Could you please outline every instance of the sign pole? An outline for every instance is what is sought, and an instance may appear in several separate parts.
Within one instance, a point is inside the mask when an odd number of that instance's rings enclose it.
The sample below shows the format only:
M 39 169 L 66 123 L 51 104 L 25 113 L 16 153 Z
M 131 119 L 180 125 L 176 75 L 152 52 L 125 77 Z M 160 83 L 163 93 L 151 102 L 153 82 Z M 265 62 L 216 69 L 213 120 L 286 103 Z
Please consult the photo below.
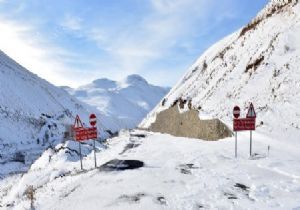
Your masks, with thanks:
M 97 168 L 96 155 L 96 149 L 95 142 L 97 138 L 97 126 L 96 128 L 97 121 L 96 116 L 95 114 L 91 114 L 89 119 L 91 127 L 86 127 L 88 128 L 83 127 L 83 125 L 78 115 L 76 117 L 75 122 L 73 127 L 75 135 L 75 140 L 78 141 L 79 145 L 79 149 L 80 161 L 81 170 L 83 170 L 83 166 L 82 159 L 83 159 L 81 149 L 81 141 L 90 139 L 94 140 L 94 145 L 93 143 L 94 151 L 94 156 L 95 164 L 95 168 Z
M 94 142 L 92 143 L 94 143 L 93 148 L 94 146 L 93 150 L 94 148 L 94 158 L 95 168 L 97 168 L 96 155 L 96 148 L 95 144 L 97 136 L 97 128 L 96 126 L 97 122 L 97 118 L 95 114 L 91 114 L 89 117 L 89 120 L 90 124 L 94 130 L 96 132 L 94 136 L 92 137 Z
M 96 149 L 95 144 L 96 140 L 94 138 L 94 156 L 95 168 L 97 168 L 96 155 Z
M 237 132 L 235 132 L 235 158 L 237 158 Z
M 250 158 L 252 155 L 252 130 L 250 130 Z
M 81 144 L 79 141 L 79 146 L 80 160 L 81 170 L 83 170 L 82 157 L 81 148 Z

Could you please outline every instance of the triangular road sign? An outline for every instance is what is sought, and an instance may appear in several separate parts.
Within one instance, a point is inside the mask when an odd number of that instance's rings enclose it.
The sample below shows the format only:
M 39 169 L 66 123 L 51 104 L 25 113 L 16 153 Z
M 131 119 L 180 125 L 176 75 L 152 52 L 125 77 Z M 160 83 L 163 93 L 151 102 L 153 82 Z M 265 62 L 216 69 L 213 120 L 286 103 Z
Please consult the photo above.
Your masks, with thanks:
M 83 125 L 78 115 L 77 115 L 75 119 L 74 126 L 72 127 L 77 128 L 82 128 L 83 126 Z
M 249 108 L 248 111 L 247 116 L 245 117 L 250 118 L 256 118 L 256 115 L 253 104 L 251 103 Z

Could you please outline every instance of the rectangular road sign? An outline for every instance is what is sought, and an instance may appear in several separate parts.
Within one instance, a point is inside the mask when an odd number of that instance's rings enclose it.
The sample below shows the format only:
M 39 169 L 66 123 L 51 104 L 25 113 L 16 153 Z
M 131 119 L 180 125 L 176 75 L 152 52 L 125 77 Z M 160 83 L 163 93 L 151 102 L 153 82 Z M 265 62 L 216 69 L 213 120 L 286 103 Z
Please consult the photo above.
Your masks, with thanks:
M 87 139 L 96 139 L 97 137 L 97 127 L 90 127 L 92 128 L 88 128 L 86 129 L 87 135 Z
M 78 141 L 82 141 L 90 139 L 96 139 L 97 137 L 97 127 L 93 127 L 89 128 L 74 128 L 75 134 L 75 139 Z
M 255 118 L 240 118 L 238 119 L 234 119 L 233 122 L 233 130 L 236 131 L 242 131 L 251 130 L 255 130 Z
M 80 128 L 74 128 L 75 138 L 77 141 L 81 141 L 86 140 L 86 129 L 82 127 Z

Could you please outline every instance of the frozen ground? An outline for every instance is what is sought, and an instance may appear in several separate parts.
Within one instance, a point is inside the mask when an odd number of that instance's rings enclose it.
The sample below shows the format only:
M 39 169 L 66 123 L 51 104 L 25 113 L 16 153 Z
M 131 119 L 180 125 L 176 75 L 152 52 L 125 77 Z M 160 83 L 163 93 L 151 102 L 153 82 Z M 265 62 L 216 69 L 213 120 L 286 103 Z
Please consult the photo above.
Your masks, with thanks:
M 15 209 L 28 209 L 30 204 L 24 193 L 26 187 L 33 185 L 35 192 L 35 200 L 34 204 L 36 209 L 158 209 L 295 209 L 300 209 L 300 160 L 299 145 L 293 145 L 281 144 L 279 140 L 271 139 L 256 132 L 254 134 L 253 148 L 256 155 L 249 159 L 249 132 L 239 133 L 238 146 L 238 158 L 234 159 L 234 137 L 215 142 L 209 142 L 200 140 L 174 137 L 167 135 L 136 130 L 131 132 L 124 132 L 118 137 L 111 139 L 107 142 L 108 148 L 97 153 L 98 169 L 93 169 L 93 154 L 87 155 L 84 159 L 85 172 L 79 173 L 79 160 L 74 156 L 70 156 L 70 153 L 60 152 L 54 155 L 47 150 L 25 175 L 10 178 L 9 182 L 2 181 L 0 185 L 1 193 L 6 189 L 0 203 L 2 208 Z M 145 164 L 140 168 L 124 170 L 128 166 L 127 162 L 116 160 L 136 160 L 141 161 Z M 137 162 L 128 162 L 134 166 L 142 166 Z M 78 145 L 69 143 L 75 151 Z M 48 165 L 49 154 L 52 154 L 52 159 Z M 266 152 L 269 144 L 271 153 Z M 104 164 L 112 160 L 109 164 Z

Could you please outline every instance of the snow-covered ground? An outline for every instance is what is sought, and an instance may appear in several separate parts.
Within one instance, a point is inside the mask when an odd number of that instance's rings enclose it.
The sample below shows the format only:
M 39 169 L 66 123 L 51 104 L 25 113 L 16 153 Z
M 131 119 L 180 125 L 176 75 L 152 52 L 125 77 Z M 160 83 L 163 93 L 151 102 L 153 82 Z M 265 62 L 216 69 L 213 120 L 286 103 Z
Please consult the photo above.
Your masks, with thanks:
M 49 163 L 49 156 L 54 154 L 49 150 L 32 166 L 29 172 L 20 177 L 11 178 L 9 183 L 0 183 L 1 191 L 8 188 L 1 199 L 2 208 L 13 209 L 29 209 L 30 201 L 23 193 L 31 184 L 35 190 L 34 197 L 34 205 L 36 209 L 129 209 L 253 209 L 300 209 L 300 158 L 299 147 L 285 144 L 254 131 L 253 147 L 255 156 L 249 159 L 249 132 L 243 132 L 238 134 L 238 158 L 234 158 L 234 137 L 215 142 L 209 142 L 196 139 L 179 138 L 168 135 L 137 130 L 129 132 L 125 131 L 118 137 L 108 140 L 107 149 L 97 153 L 97 161 L 99 166 L 104 164 L 111 160 L 138 160 L 143 162 L 144 166 L 136 169 L 120 170 L 126 166 L 126 162 L 118 161 L 94 170 L 93 153 L 87 155 L 83 161 L 85 171 L 80 173 L 78 156 L 66 153 L 62 150 L 53 156 Z M 72 149 L 78 148 L 77 143 Z M 271 146 L 268 154 L 268 146 Z
M 97 108 L 101 113 L 105 113 L 113 119 L 117 119 L 122 122 L 124 126 L 123 128 L 135 128 L 140 121 L 144 118 L 149 111 L 153 109 L 156 104 L 166 95 L 170 88 L 161 87 L 152 85 L 139 75 L 133 74 L 120 81 L 115 81 L 104 78 L 95 80 L 91 83 L 74 89 L 67 87 L 61 87 L 64 89 L 77 98 L 77 99 Z
M 213 142 L 184 138 L 138 130 L 121 132 L 119 136 L 108 140 L 106 144 L 96 143 L 98 168 L 94 169 L 93 154 L 93 142 L 89 141 L 82 144 L 83 164 L 85 171 L 81 172 L 78 151 L 78 142 L 61 140 L 65 124 L 70 124 L 75 114 L 80 112 L 86 124 L 89 111 L 96 112 L 100 119 L 99 126 L 102 130 L 108 128 L 114 131 L 123 127 L 122 117 L 136 117 L 133 107 L 119 98 L 132 96 L 131 84 L 140 79 L 135 76 L 120 83 L 100 80 L 79 90 L 68 90 L 97 108 L 82 103 L 63 90 L 54 86 L 32 74 L 0 52 L 0 167 L 0 209 L 29 209 L 31 193 L 35 209 L 195 209 L 285 209 L 300 210 L 300 204 L 300 94 L 299 58 L 300 54 L 299 25 L 300 3 L 295 0 L 272 0 L 268 6 L 245 28 L 229 36 L 215 45 L 202 55 L 165 98 L 165 105 L 159 104 L 140 126 L 147 127 L 153 122 L 157 113 L 170 107 L 173 102 L 180 97 L 191 100 L 194 108 L 200 109 L 200 118 L 216 117 L 224 121 L 227 125 L 232 125 L 232 109 L 234 105 L 240 105 L 244 116 L 250 101 L 254 103 L 257 114 L 257 131 L 253 133 L 253 157 L 249 158 L 249 132 L 238 133 L 238 158 L 234 158 L 234 137 Z M 140 108 L 148 107 L 143 94 L 133 99 Z M 119 112 L 114 116 L 109 114 L 114 108 L 114 103 L 121 103 L 126 112 Z M 29 163 L 16 162 L 23 156 L 16 153 L 20 150 L 29 154 Z M 102 104 L 107 98 L 107 90 L 112 90 L 116 99 Z M 96 99 L 101 91 L 104 98 Z M 27 171 L 31 161 L 35 161 Z

